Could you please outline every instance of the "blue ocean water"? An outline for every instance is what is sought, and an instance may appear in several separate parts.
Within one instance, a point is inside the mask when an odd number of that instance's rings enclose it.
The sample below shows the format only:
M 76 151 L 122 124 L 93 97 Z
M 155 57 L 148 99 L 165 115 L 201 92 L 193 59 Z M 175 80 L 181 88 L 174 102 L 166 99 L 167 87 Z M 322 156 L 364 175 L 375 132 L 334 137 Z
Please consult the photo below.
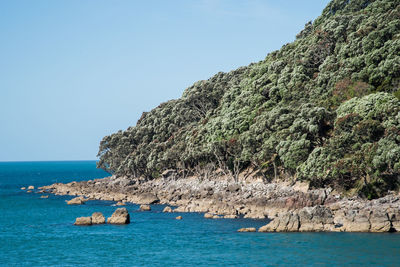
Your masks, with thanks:
M 204 219 L 202 214 L 192 213 L 182 213 L 183 220 L 174 220 L 178 214 L 162 213 L 163 205 L 152 205 L 152 212 L 138 212 L 138 205 L 126 205 L 131 215 L 131 224 L 123 226 L 104 225 L 80 227 L 72 225 L 76 217 L 89 216 L 96 211 L 102 212 L 106 217 L 110 216 L 116 207 L 112 206 L 113 202 L 99 201 L 90 201 L 80 206 L 68 206 L 64 201 L 72 197 L 50 195 L 48 199 L 40 199 L 40 194 L 23 192 L 20 187 L 29 185 L 40 186 L 58 182 L 66 182 L 105 177 L 108 174 L 95 168 L 95 161 L 79 161 L 75 162 L 0 162 L 0 266 L 7 266 L 138 266 L 252 266 L 300 265 L 317 266 L 400 266 L 400 234 L 325 233 L 237 233 L 236 230 L 242 227 L 259 227 L 266 224 L 266 220 L 239 219 L 235 220 L 224 219 L 212 220 Z

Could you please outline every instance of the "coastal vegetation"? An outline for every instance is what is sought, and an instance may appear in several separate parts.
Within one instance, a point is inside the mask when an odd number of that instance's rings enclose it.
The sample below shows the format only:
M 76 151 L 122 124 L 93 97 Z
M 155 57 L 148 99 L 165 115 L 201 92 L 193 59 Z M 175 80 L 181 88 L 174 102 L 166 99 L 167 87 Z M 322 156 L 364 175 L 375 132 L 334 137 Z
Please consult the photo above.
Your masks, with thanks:
M 267 180 L 279 177 L 285 179 L 297 179 L 307 181 L 314 187 L 332 187 L 338 190 L 371 198 L 376 198 L 398 188 L 400 183 L 400 2 L 396 0 L 332 0 L 314 22 L 307 23 L 294 42 L 285 45 L 279 50 L 271 53 L 263 60 L 227 73 L 219 73 L 207 80 L 197 82 L 185 90 L 181 98 L 163 103 L 149 112 L 144 112 L 136 125 L 103 138 L 100 144 L 98 167 L 118 176 L 157 178 L 166 170 L 174 169 L 180 178 L 191 174 L 207 178 L 217 172 L 228 175 L 237 180 L 240 173 L 246 169 L 256 170 Z

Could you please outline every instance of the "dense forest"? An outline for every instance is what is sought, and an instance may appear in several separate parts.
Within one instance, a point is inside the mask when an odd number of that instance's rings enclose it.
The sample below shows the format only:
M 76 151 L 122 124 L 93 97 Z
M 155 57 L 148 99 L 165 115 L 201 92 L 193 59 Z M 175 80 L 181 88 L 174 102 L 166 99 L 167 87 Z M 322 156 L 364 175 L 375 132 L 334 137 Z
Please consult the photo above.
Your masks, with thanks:
M 227 73 L 219 73 L 207 80 L 197 82 L 185 90 L 181 98 L 163 103 L 149 112 L 144 112 L 135 126 L 103 138 L 100 144 L 98 166 L 111 173 L 133 177 L 157 178 L 166 169 L 174 169 L 181 176 L 189 175 L 210 176 L 217 170 L 236 179 L 243 170 L 251 168 L 258 171 L 267 181 L 276 178 L 307 180 L 314 187 L 331 186 L 344 192 L 356 193 L 368 198 L 375 198 L 399 187 L 400 179 L 400 0 L 332 0 L 314 22 L 308 22 L 294 41 L 271 53 L 263 60 Z

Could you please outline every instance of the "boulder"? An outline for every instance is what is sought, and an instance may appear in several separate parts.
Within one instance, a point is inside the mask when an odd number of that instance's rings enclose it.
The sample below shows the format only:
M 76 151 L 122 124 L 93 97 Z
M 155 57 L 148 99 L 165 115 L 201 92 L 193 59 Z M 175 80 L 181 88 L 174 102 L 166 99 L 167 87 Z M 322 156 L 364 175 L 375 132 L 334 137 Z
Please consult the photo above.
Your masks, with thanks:
M 26 187 L 21 187 L 21 190 L 26 190 Z
M 172 211 L 171 207 L 168 206 L 164 208 L 163 211 L 163 212 L 168 213 L 172 212 Z
M 240 232 L 256 232 L 256 228 L 252 227 L 248 228 L 241 228 L 237 231 Z
M 92 218 L 90 217 L 78 217 L 75 222 L 74 225 L 92 225 Z
M 75 198 L 74 198 L 68 201 L 67 202 L 68 205 L 81 205 L 85 203 L 85 202 L 81 197 L 77 197 Z
M 100 212 L 94 212 L 91 217 L 92 224 L 103 224 L 105 223 L 105 219 L 104 215 Z
M 142 204 L 144 205 L 140 205 L 140 211 L 151 211 L 151 209 L 150 205 L 148 205 Z
M 28 190 L 34 190 L 36 188 L 34 186 L 30 185 L 29 187 L 28 185 Z
M 215 216 L 213 214 L 209 213 L 205 213 L 204 216 L 204 218 L 209 219 L 213 218 Z
M 119 200 L 116 204 L 116 206 L 125 206 L 126 204 L 124 202 L 120 201 Z
M 212 219 L 213 218 L 214 219 L 218 219 L 222 218 L 218 215 L 213 215 Z
M 118 208 L 112 215 L 112 216 L 107 219 L 107 223 L 112 224 L 129 224 L 130 222 L 130 216 L 126 208 Z
M 177 216 L 176 218 L 177 220 L 181 220 L 182 218 L 182 216 Z
M 150 193 L 143 193 L 138 196 L 137 204 L 153 204 L 159 202 L 159 198 L 154 194 Z

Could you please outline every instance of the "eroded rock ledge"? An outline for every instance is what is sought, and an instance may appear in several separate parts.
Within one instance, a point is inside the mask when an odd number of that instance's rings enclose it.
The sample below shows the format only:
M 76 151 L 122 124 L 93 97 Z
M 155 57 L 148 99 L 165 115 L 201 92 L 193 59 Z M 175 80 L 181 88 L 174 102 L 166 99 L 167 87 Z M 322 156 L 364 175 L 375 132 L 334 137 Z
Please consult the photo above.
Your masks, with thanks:
M 327 204 L 323 206 L 307 207 L 282 213 L 278 215 L 268 224 L 260 228 L 258 232 L 290 232 L 325 231 L 348 232 L 400 232 L 400 196 L 391 195 L 383 198 L 371 201 L 361 200 L 342 200 L 335 203 Z
M 156 203 L 177 206 L 173 211 L 178 212 L 203 212 L 230 217 L 243 216 L 247 218 L 269 218 L 273 221 L 258 230 L 262 232 L 303 231 L 340 231 L 379 232 L 400 231 L 400 196 L 393 194 L 380 199 L 369 201 L 356 198 L 343 198 L 329 188 L 325 189 L 309 189 L 307 184 L 299 183 L 279 182 L 265 183 L 261 180 L 244 180 L 237 182 L 227 179 L 204 180 L 193 177 L 182 179 L 175 179 L 171 177 L 161 178 L 149 181 L 140 181 L 122 177 L 111 176 L 106 178 L 64 184 L 58 183 L 40 188 L 55 194 L 62 195 L 84 196 L 91 199 L 132 202 L 138 204 L 152 204 Z

